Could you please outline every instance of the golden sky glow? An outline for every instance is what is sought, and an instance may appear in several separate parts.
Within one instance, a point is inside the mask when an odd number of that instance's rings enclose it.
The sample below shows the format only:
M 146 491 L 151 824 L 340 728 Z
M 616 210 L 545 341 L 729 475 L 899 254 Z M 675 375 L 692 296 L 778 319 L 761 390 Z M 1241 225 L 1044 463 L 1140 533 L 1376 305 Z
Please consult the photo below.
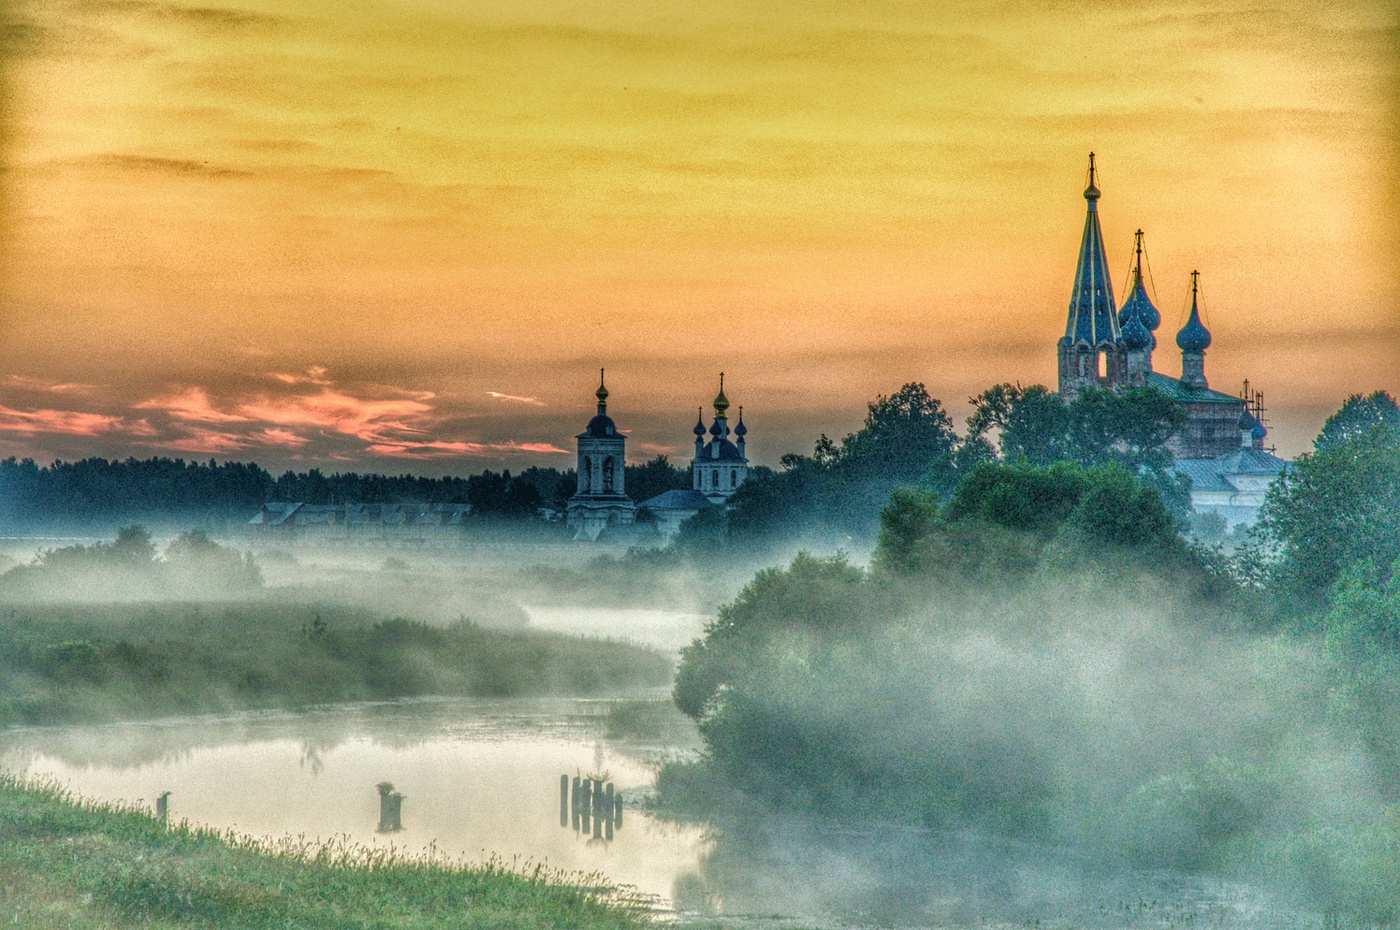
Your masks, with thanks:
M 999 380 L 1051 383 L 1083 220 L 1086 152 L 1099 152 L 1105 239 L 1121 301 L 1134 228 L 1143 227 L 1162 326 L 1156 368 L 1179 373 L 1172 335 L 1185 317 L 1190 270 L 1199 268 L 1213 345 L 1206 362 L 1212 387 L 1235 393 L 1244 377 L 1263 390 L 1281 452 L 1298 453 L 1348 392 L 1400 388 L 1400 275 L 1397 271 L 1397 12 L 1382 0 L 1328 3 L 1138 3 L 718 2 L 339 0 L 20 0 L 9 46 L 0 334 L 0 455 L 180 454 L 384 470 L 471 471 L 490 465 L 560 464 L 589 414 L 597 367 L 608 366 L 612 413 L 633 437 L 632 454 L 687 453 L 695 408 L 712 398 L 720 369 L 751 428 L 751 451 L 763 462 L 856 427 L 867 400 L 919 379 L 961 417 L 966 397 Z

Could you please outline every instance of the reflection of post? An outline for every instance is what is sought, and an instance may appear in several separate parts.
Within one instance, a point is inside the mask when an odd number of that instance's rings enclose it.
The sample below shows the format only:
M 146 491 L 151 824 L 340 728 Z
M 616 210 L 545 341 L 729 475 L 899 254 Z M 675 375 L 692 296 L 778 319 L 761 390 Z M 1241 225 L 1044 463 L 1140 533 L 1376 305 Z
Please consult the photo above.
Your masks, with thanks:
M 615 795 L 614 787 L 613 783 L 609 782 L 605 786 L 604 798 L 602 807 L 604 816 L 608 821 L 610 828 L 613 822 L 615 803 L 614 799 Z
M 614 812 L 613 817 L 614 823 L 617 829 L 621 829 L 623 822 L 623 797 L 620 791 L 614 794 Z
M 584 779 L 581 786 L 581 795 L 579 808 L 581 812 L 582 830 L 585 834 L 591 832 L 592 780 Z
M 568 776 L 565 773 L 560 780 L 560 826 L 567 828 L 569 824 L 569 793 L 570 785 Z
M 380 782 L 376 787 L 380 796 L 380 819 L 378 827 L 378 832 L 392 832 L 401 830 L 401 811 L 404 795 L 396 791 L 392 782 Z
M 168 822 L 168 798 L 172 792 L 166 791 L 161 794 L 156 800 L 156 817 L 164 823 Z

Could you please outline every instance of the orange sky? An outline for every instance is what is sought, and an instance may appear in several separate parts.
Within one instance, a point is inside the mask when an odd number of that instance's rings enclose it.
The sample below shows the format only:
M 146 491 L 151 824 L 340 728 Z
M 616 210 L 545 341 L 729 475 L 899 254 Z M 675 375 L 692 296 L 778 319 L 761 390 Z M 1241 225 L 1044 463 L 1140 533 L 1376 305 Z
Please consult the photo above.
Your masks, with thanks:
M 1244 377 L 1263 390 L 1281 453 L 1303 452 L 1325 416 L 1351 391 L 1400 390 L 1400 274 L 1397 269 L 1397 10 L 1382 0 L 1329 3 L 931 4 L 923 0 L 720 2 L 390 0 L 18 0 L 6 68 L 0 303 L 0 456 L 209 455 L 286 465 L 440 473 L 557 463 L 588 416 L 598 366 L 608 366 L 612 408 L 638 459 L 661 450 L 687 457 L 695 408 L 712 398 L 719 370 L 750 427 L 750 453 L 766 463 L 857 427 L 869 399 L 918 379 L 962 418 L 966 397 L 999 380 L 1052 383 L 1083 219 L 1086 152 L 1099 152 L 1105 240 L 1121 300 L 1134 228 L 1143 227 L 1163 327 L 1157 369 L 1179 373 L 1172 335 L 1184 318 L 1190 270 L 1199 268 L 1213 345 L 1206 362 L 1212 387 L 1235 393 Z

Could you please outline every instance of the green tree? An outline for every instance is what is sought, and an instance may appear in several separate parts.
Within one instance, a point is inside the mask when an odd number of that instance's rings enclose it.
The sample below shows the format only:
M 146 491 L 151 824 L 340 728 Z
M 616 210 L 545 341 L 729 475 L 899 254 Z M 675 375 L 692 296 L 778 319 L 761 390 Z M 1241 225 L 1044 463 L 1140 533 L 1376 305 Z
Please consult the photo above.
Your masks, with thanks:
M 995 429 L 1003 461 L 1045 466 L 1057 461 L 1070 461 L 1085 465 L 1117 463 L 1133 471 L 1165 468 L 1172 460 L 1165 443 L 1185 425 L 1186 415 L 1183 409 L 1163 393 L 1151 388 L 1132 388 L 1120 391 L 1086 390 L 1067 405 L 1044 387 L 1000 384 L 971 399 L 975 410 L 968 421 L 968 439 L 985 438 Z
M 1368 559 L 1381 569 L 1383 583 L 1400 553 L 1400 430 L 1379 423 L 1366 430 L 1302 456 L 1268 489 L 1257 532 L 1276 546 L 1280 557 L 1272 580 L 1280 592 L 1318 603 L 1348 566 Z
M 899 575 L 912 573 L 921 566 L 921 544 L 938 526 L 938 497 L 930 492 L 911 488 L 898 488 L 891 495 L 889 502 L 880 513 L 881 529 L 872 562 L 875 571 Z
M 1328 418 L 1314 443 L 1316 450 L 1327 449 L 1364 435 L 1377 426 L 1384 426 L 1400 432 L 1400 407 L 1388 392 L 1378 390 L 1369 395 L 1353 394 L 1348 397 L 1341 407 Z
M 670 490 L 684 490 L 691 487 L 690 473 L 689 469 L 672 466 L 666 455 L 659 455 L 641 465 L 626 465 L 624 483 L 627 494 L 635 501 L 642 502 Z

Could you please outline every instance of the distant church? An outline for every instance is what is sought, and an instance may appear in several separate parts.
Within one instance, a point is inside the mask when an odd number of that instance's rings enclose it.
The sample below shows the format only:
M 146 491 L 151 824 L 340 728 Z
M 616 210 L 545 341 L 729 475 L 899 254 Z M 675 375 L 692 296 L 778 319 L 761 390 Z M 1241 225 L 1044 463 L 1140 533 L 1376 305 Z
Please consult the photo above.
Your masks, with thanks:
M 737 423 L 731 432 L 727 415 L 730 403 L 724 392 L 722 372 L 719 392 L 713 402 L 715 419 L 707 431 L 703 421 L 703 411 L 694 429 L 695 454 L 691 462 L 691 489 L 671 490 L 636 505 L 625 493 L 625 438 L 606 411 L 608 395 L 602 372 L 597 393 L 597 412 L 577 439 L 577 491 L 568 501 L 567 524 L 575 530 L 575 539 L 595 540 L 605 531 L 634 526 L 639 508 L 646 508 L 654 517 L 658 534 L 672 536 L 686 519 L 709 507 L 724 504 L 749 476 L 746 449 L 747 426 L 743 423 L 741 406 Z
M 1143 231 L 1136 232 L 1130 294 L 1117 311 L 1098 216 L 1099 191 L 1093 153 L 1089 157 L 1086 218 L 1065 334 L 1058 342 L 1059 395 L 1068 403 L 1088 388 L 1152 387 L 1181 405 L 1187 416 L 1187 425 L 1166 444 L 1177 460 L 1177 470 L 1193 477 L 1193 506 L 1199 511 L 1215 511 L 1231 522 L 1253 522 L 1265 488 L 1287 466 L 1285 461 L 1265 451 L 1261 395 L 1250 393 L 1247 382 L 1241 398 L 1210 389 L 1205 374 L 1205 351 L 1211 344 L 1211 335 L 1200 318 L 1198 272 L 1192 271 L 1192 304 L 1189 318 L 1175 338 L 1182 355 L 1182 373 L 1179 379 L 1153 370 L 1153 354 L 1162 317 L 1149 298 L 1143 282 Z
M 625 492 L 625 436 L 617 430 L 615 423 L 607 413 L 608 392 L 605 386 L 604 372 L 600 371 L 600 383 L 595 395 L 597 399 L 597 411 L 583 432 L 577 435 L 577 476 L 576 493 L 569 499 L 567 507 L 567 525 L 575 530 L 575 539 L 595 540 L 606 529 L 631 525 L 635 521 L 636 506 Z
M 727 413 L 730 403 L 724 392 L 722 372 L 719 392 L 713 401 L 714 417 L 712 424 L 707 430 L 703 422 L 703 408 L 693 429 L 695 450 L 691 465 L 692 487 L 688 490 L 667 491 L 639 504 L 654 516 L 658 533 L 664 536 L 673 535 L 684 521 L 711 506 L 724 505 L 748 477 L 748 460 L 746 456 L 747 428 L 743 422 L 741 406 L 738 421 L 731 434 Z

